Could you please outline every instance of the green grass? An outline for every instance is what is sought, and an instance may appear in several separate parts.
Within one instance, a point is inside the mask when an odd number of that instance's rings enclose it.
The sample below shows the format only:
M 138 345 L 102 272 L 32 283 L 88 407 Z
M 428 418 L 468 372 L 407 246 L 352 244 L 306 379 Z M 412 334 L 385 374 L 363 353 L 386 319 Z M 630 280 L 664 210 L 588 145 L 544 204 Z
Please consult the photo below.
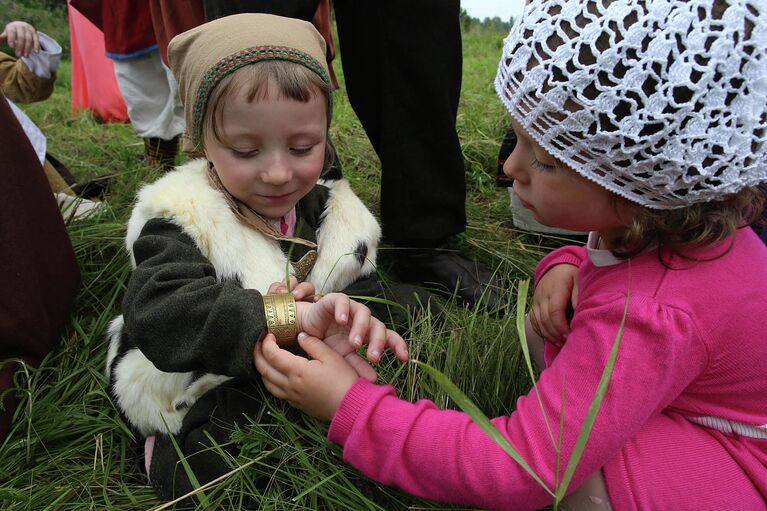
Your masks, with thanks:
M 23 367 L 15 377 L 22 398 L 11 434 L 0 448 L 0 510 L 152 509 L 160 504 L 138 470 L 140 449 L 106 395 L 104 371 L 105 348 L 104 337 L 107 322 L 117 313 L 130 267 L 122 242 L 133 197 L 140 184 L 156 177 L 139 159 L 144 146 L 128 124 L 102 124 L 86 114 L 70 115 L 70 63 L 66 57 L 61 66 L 54 94 L 49 100 L 24 108 L 48 137 L 50 151 L 63 161 L 80 181 L 106 173 L 116 173 L 107 211 L 98 217 L 67 225 L 83 277 L 73 316 L 57 348 L 38 369 Z M 411 508 L 442 509 L 450 507 L 417 499 L 367 480 L 343 462 L 340 450 L 325 440 L 326 426 L 267 396 L 268 408 L 232 436 L 242 447 L 242 456 L 232 461 L 233 474 L 204 492 L 208 503 L 229 508 L 254 498 L 262 509 L 386 510 Z M 508 214 L 508 193 L 493 186 L 499 144 L 507 121 L 502 105 L 495 97 L 492 83 L 504 33 L 474 31 L 464 37 L 464 83 L 457 125 L 467 164 L 469 227 L 460 241 L 467 254 L 481 260 L 512 280 L 529 277 L 548 241 L 515 231 Z M 516 397 L 530 388 L 512 314 L 499 318 L 447 304 L 444 322 L 438 326 L 425 317 L 411 327 L 411 356 L 443 372 L 488 416 L 511 413 Z M 341 88 L 338 94 L 332 136 L 337 145 L 344 171 L 361 197 L 377 211 L 379 187 L 379 162 Z M 400 364 L 388 357 L 380 367 L 381 381 L 395 384 L 401 396 L 408 399 L 429 398 L 444 407 L 457 408 L 445 389 L 415 364 Z M 1 22 L 25 17 L 66 45 L 66 18 L 62 10 L 46 11 L 40 2 L 17 3 L 0 0 Z

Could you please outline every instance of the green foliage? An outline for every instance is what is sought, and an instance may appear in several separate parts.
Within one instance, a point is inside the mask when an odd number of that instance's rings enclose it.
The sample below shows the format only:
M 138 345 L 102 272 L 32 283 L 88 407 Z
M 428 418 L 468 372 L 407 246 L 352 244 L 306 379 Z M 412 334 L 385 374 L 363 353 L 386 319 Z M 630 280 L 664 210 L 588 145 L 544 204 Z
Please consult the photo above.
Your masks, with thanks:
M 465 9 L 461 9 L 460 14 L 460 20 L 462 31 L 463 33 L 488 32 L 497 32 L 505 34 L 508 33 L 514 22 L 514 18 L 513 17 L 508 20 L 502 20 L 500 17 L 496 16 L 492 18 L 487 17 L 482 20 L 470 16 Z

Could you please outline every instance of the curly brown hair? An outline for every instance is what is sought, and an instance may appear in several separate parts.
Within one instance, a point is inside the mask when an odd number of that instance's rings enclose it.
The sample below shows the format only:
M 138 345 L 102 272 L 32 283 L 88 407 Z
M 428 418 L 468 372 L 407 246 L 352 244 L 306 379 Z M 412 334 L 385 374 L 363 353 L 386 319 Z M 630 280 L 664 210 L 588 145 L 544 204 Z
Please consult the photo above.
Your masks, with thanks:
M 698 260 L 687 253 L 693 248 L 716 243 L 733 237 L 736 231 L 748 224 L 759 221 L 764 222 L 765 206 L 767 202 L 767 185 L 745 188 L 718 201 L 693 204 L 684 208 L 659 210 L 641 207 L 622 232 L 610 241 L 611 249 L 616 256 L 626 258 L 634 256 L 651 246 L 656 246 L 669 249 L 671 253 L 689 260 Z

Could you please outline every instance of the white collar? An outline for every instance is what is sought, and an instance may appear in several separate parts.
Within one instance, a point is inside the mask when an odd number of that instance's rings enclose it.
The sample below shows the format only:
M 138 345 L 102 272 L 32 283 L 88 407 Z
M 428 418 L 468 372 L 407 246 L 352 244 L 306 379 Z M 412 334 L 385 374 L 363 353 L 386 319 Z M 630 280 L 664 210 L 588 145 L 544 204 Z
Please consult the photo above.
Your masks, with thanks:
M 601 267 L 605 267 L 619 264 L 625 261 L 625 259 L 618 259 L 610 250 L 597 248 L 599 247 L 600 236 L 596 231 L 591 231 L 588 236 L 588 240 L 586 245 L 588 256 L 594 266 Z

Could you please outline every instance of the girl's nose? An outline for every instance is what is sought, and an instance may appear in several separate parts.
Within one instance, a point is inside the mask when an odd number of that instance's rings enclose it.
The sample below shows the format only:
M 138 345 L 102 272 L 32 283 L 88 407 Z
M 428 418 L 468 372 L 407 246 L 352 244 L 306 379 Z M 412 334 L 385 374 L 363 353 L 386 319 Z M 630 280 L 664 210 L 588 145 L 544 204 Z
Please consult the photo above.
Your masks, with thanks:
M 274 185 L 281 185 L 290 181 L 292 177 L 292 173 L 286 157 L 280 154 L 275 154 L 273 158 L 267 163 L 267 167 L 261 174 L 262 181 L 267 184 Z
M 524 169 L 524 158 L 522 149 L 520 148 L 520 144 L 518 141 L 512 152 L 503 164 L 503 171 L 506 176 L 515 180 L 519 180 L 522 182 L 527 182 L 527 175 Z

